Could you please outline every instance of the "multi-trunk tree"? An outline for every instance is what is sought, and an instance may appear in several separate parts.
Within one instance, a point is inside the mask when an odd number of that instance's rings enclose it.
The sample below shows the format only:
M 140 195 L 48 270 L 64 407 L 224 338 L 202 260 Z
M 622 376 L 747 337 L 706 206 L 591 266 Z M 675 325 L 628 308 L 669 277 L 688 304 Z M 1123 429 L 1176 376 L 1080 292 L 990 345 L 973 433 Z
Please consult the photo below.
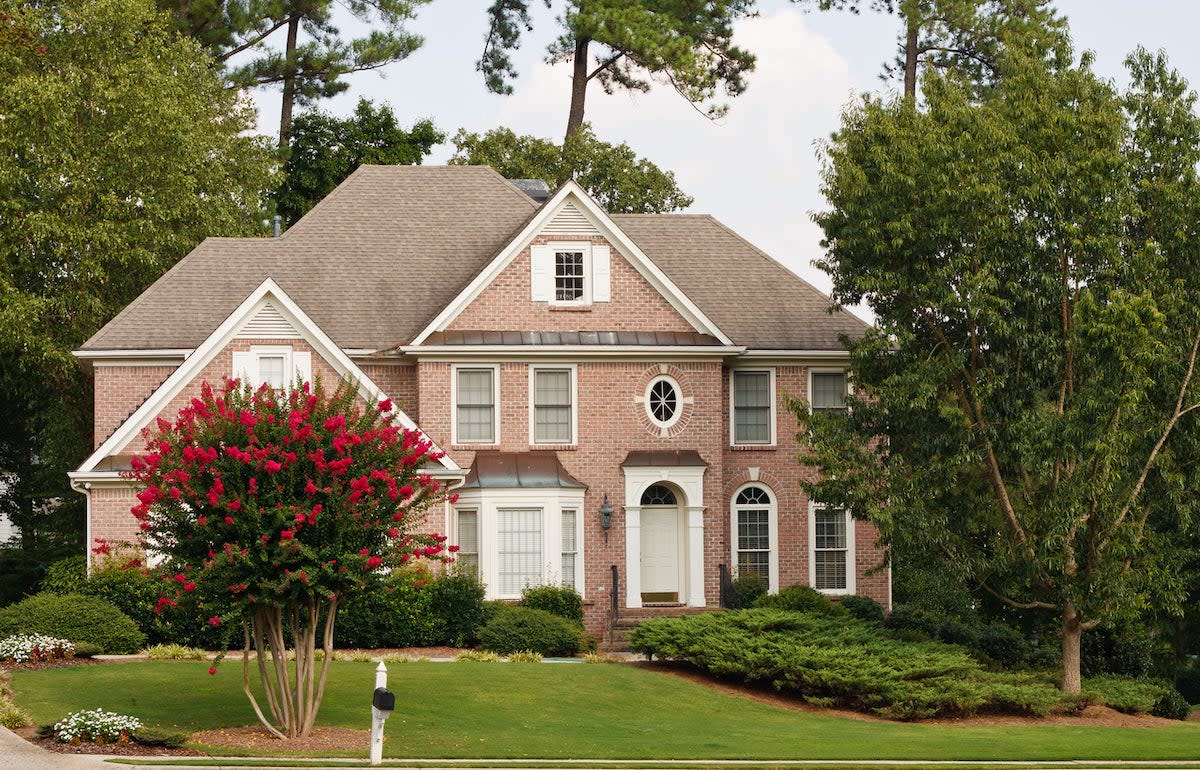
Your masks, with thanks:
M 264 386 L 253 392 L 231 380 L 220 393 L 206 385 L 173 422 L 159 417 L 156 430 L 147 433 L 147 453 L 134 458 L 130 476 L 139 483 L 138 502 L 131 511 L 140 522 L 144 547 L 166 557 L 163 595 L 157 610 L 187 611 L 196 622 L 240 631 L 244 640 L 243 689 L 258 719 L 278 738 L 309 736 L 315 722 L 333 657 L 333 634 L 340 602 L 377 581 L 376 570 L 420 558 L 445 558 L 444 536 L 420 533 L 425 510 L 445 497 L 441 484 L 426 472 L 425 464 L 438 458 L 428 438 L 393 424 L 394 408 L 389 400 L 365 407 L 354 387 L 343 383 L 332 396 L 306 383 L 284 392 Z M 251 688 L 251 666 L 256 666 L 267 706 L 265 712 Z M 317 638 L 325 656 L 316 659 Z M 294 666 L 289 667 L 289 650 L 294 651 Z
M 725 114 L 726 106 L 716 101 L 719 90 L 734 98 L 746 89 L 745 74 L 754 68 L 755 56 L 733 43 L 733 24 L 753 11 L 754 0 L 713 0 L 709 2 L 670 1 L 649 4 L 619 0 L 566 0 L 559 10 L 560 35 L 547 48 L 547 63 L 572 62 L 572 90 L 564 139 L 581 130 L 585 120 L 585 105 L 588 85 L 595 80 L 608 94 L 617 89 L 646 92 L 656 80 L 672 87 L 699 110 L 713 119 Z M 487 11 L 490 23 L 483 53 L 477 65 L 490 92 L 512 93 L 511 81 L 518 74 L 509 52 L 520 47 L 522 32 L 531 30 L 530 0 L 495 0 Z
M 847 415 L 812 415 L 798 407 L 811 449 L 805 460 L 825 474 L 810 490 L 818 501 L 842 504 L 875 522 L 892 543 L 920 542 L 941 555 L 945 571 L 1016 609 L 1056 614 L 1062 640 L 1064 690 L 1080 690 L 1080 636 L 1106 619 L 1155 601 L 1177 611 L 1186 595 L 1173 545 L 1190 519 L 1197 489 L 1192 465 L 1200 401 L 1200 261 L 1196 257 L 1200 201 L 1200 128 L 1193 95 L 1161 58 L 1138 52 L 1129 59 L 1132 87 L 1122 95 L 1083 65 L 1058 64 L 1012 53 L 1001 60 L 996 84 L 981 95 L 971 82 L 930 73 L 924 83 L 924 102 L 868 98 L 848 111 L 826 151 L 823 189 L 831 208 L 817 216 L 828 252 L 821 265 L 831 276 L 836 301 L 867 304 L 876 317 L 876 327 L 851 345 L 851 376 L 858 392 Z

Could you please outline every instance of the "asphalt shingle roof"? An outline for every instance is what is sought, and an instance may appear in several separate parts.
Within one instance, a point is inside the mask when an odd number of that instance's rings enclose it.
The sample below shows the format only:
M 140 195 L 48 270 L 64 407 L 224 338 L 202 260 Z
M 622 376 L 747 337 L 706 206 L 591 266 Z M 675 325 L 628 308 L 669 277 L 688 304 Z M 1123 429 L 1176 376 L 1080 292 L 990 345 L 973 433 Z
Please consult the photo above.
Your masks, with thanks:
M 82 350 L 185 348 L 198 346 L 265 278 L 272 278 L 340 347 L 385 350 L 412 340 L 507 244 L 536 212 L 539 205 L 490 168 L 471 166 L 362 166 L 280 238 L 212 238 L 205 240 L 85 343 Z M 613 220 L 735 344 L 768 349 L 838 349 L 838 333 L 861 334 L 866 324 L 847 313 L 826 314 L 829 299 L 711 217 L 686 215 L 614 215 Z

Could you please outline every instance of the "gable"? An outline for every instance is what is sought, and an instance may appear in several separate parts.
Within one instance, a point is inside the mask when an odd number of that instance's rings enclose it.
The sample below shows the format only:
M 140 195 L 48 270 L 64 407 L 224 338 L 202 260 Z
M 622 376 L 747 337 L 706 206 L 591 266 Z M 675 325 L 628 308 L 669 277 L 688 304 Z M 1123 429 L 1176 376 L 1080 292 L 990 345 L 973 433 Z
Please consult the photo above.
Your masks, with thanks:
M 729 346 L 730 340 L 613 221 L 574 180 L 568 181 L 478 275 L 418 334 L 406 349 L 418 348 L 430 335 L 453 330 L 528 330 L 551 331 L 604 330 L 684 331 L 708 335 Z M 575 285 L 569 281 L 573 276 L 581 279 Z M 638 300 L 645 304 L 639 316 Z
M 226 376 L 260 374 L 254 355 L 259 352 L 282 359 L 283 377 L 290 380 L 296 374 L 310 378 L 317 376 L 328 382 L 343 380 L 354 383 L 364 404 L 373 404 L 388 397 L 271 279 L 267 279 L 133 412 L 72 475 L 110 469 L 113 459 L 141 449 L 139 444 L 142 431 L 159 416 L 172 417 L 199 392 L 200 382 L 221 383 Z M 403 411 L 396 411 L 395 422 L 411 430 L 420 430 Z M 440 462 L 445 469 L 458 472 L 458 467 L 447 457 Z M 257 337 L 265 331 L 282 336 Z
M 601 236 L 576 233 L 560 234 L 543 232 L 534 238 L 446 327 L 446 331 L 507 330 L 567 331 L 592 330 L 598 331 L 693 332 L 695 328 L 637 270 L 622 253 Z M 587 275 L 582 276 L 589 300 L 580 304 L 553 302 L 553 254 L 559 246 L 586 252 Z M 534 254 L 550 262 L 548 267 L 534 268 Z M 602 279 L 605 284 L 601 295 L 597 285 Z

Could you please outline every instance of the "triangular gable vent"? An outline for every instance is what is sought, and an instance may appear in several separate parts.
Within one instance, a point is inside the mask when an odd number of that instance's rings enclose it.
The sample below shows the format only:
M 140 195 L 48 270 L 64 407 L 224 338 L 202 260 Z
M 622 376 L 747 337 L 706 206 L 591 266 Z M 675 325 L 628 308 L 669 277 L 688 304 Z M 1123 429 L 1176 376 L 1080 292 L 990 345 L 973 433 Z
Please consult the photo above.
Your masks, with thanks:
M 572 202 L 568 201 L 543 229 L 542 233 L 548 235 L 578 235 L 599 236 L 600 232 L 587 216 Z
M 275 304 L 269 302 L 261 308 L 236 336 L 240 339 L 299 339 L 303 336 L 285 317 Z

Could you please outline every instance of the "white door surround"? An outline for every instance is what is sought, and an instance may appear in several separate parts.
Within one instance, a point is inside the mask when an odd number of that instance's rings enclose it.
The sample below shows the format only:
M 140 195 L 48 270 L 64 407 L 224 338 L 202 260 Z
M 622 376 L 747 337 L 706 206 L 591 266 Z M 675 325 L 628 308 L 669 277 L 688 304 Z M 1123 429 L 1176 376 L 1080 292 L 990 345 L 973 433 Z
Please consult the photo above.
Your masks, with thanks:
M 643 508 L 641 504 L 643 493 L 656 482 L 668 486 L 676 494 L 679 587 L 679 601 L 689 606 L 706 607 L 704 587 L 704 529 L 703 478 L 707 465 L 679 466 L 626 465 L 622 467 L 625 477 L 626 593 L 624 605 L 628 608 L 641 608 L 643 591 L 653 592 L 650 586 L 643 587 L 643 535 L 642 530 Z M 661 506 L 646 506 L 648 518 L 653 519 L 663 510 Z M 649 521 L 650 529 L 661 529 L 662 522 Z

